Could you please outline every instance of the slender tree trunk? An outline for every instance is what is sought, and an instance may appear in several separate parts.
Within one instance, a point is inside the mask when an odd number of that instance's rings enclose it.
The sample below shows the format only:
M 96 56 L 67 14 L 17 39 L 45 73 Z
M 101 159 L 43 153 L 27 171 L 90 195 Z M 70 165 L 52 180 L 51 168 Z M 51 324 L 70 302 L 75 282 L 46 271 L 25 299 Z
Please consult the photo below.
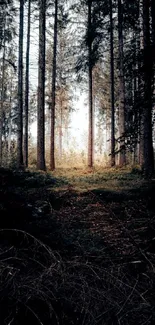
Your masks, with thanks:
M 119 50 L 119 124 L 120 144 L 119 160 L 119 164 L 120 166 L 124 165 L 126 161 L 125 156 L 125 141 L 124 137 L 125 133 L 125 89 L 124 74 L 123 55 L 123 21 L 122 0 L 118 0 L 118 30 Z
M 13 74 L 11 73 L 10 91 L 9 109 L 8 127 L 8 150 L 7 154 L 8 164 L 9 166 L 11 162 L 11 143 L 12 127 L 12 106 L 13 90 Z
M 59 135 L 59 154 L 61 160 L 62 158 L 62 134 L 63 136 L 62 127 L 63 122 L 62 113 L 62 103 L 60 103 L 61 107 L 60 108 L 60 120 Z
M 24 0 L 20 0 L 20 13 L 19 32 L 19 43 L 18 70 L 18 131 L 17 136 L 18 134 L 17 141 L 17 164 L 19 168 L 22 167 L 23 167 L 23 34 L 24 14 Z
M 25 167 L 28 167 L 28 124 L 29 106 L 29 63 L 30 45 L 30 32 L 31 14 L 31 0 L 29 0 L 28 3 L 28 13 L 27 32 L 27 36 L 26 55 L 26 65 L 25 84 L 25 121 L 24 143 L 24 163 Z
M 11 161 L 11 139 L 12 129 L 12 125 L 11 110 L 11 106 L 12 98 L 10 95 L 10 106 L 9 119 L 9 123 L 8 138 L 8 161 L 9 165 Z
M 153 44 L 155 47 L 155 1 L 153 0 L 151 0 L 151 11 L 152 25 L 152 38 Z
M 58 0 L 55 0 L 55 8 L 54 27 L 54 31 L 53 50 L 53 62 L 52 81 L 52 85 L 51 104 L 51 108 L 50 106 L 51 112 L 51 143 L 50 160 L 50 169 L 53 170 L 55 169 L 55 108 L 56 90 L 56 67 L 57 61 L 56 63 L 57 55 L 57 37 L 58 13 Z
M 91 32 L 92 26 L 92 19 L 91 15 L 92 15 L 91 11 L 92 5 L 92 0 L 89 0 L 88 3 L 88 54 L 89 68 L 89 72 L 88 76 L 89 80 L 89 117 L 88 136 L 88 167 L 93 167 L 93 163 L 94 157 L 93 158 L 94 152 L 94 143 L 93 116 L 93 94 L 92 69 L 92 30 Z
M 63 103 L 63 81 L 62 74 L 64 61 L 63 63 L 63 43 L 62 32 L 62 28 L 60 28 L 59 33 L 59 43 L 60 41 L 59 48 L 59 57 L 60 73 L 60 77 L 59 75 L 60 81 L 59 99 L 58 103 L 59 102 L 60 125 L 59 126 L 59 155 L 60 159 L 62 159 L 62 155 L 63 149 L 62 150 L 63 136 Z
M 3 147 L 3 143 L 2 139 L 3 135 L 3 119 L 4 103 L 4 91 L 5 75 L 5 56 L 6 52 L 5 35 L 5 30 L 4 33 L 4 44 L 3 51 L 2 68 L 2 77 L 1 92 L 0 109 L 0 168 L 2 165 Z
M 138 7 L 139 13 L 139 19 L 137 43 L 138 57 L 138 100 L 139 103 L 138 108 L 138 121 L 139 139 L 139 150 L 138 161 L 140 166 L 143 166 L 144 160 L 144 147 L 143 126 L 143 111 L 142 107 L 143 101 L 142 97 L 144 85 L 144 82 L 142 74 L 142 68 L 141 53 L 143 50 L 143 42 L 142 23 L 142 0 L 140 0 L 139 3 L 139 9 Z
M 108 0 L 110 1 L 110 70 L 111 88 L 111 167 L 114 166 L 115 166 L 115 117 L 114 98 L 114 54 L 113 35 L 113 5 L 112 0 Z
M 140 112 L 140 114 L 139 119 L 140 117 L 139 126 L 139 163 L 142 168 L 143 168 L 144 162 L 144 125 L 143 116 L 143 112 Z
M 134 36 L 135 42 L 134 46 L 134 50 L 135 56 L 134 54 L 133 72 L 133 101 L 134 109 L 133 120 L 135 131 L 135 135 L 133 147 L 133 165 L 137 164 L 138 163 L 137 159 L 138 155 L 137 156 L 138 150 L 138 122 L 139 118 L 138 113 L 138 86 L 137 69 L 138 69 L 137 62 L 136 54 L 137 54 L 136 34 L 132 35 Z
M 151 0 L 151 10 L 152 26 L 152 48 L 153 64 L 153 85 L 155 89 L 155 0 Z
M 63 134 L 62 130 L 63 124 L 63 110 L 62 95 L 62 91 L 60 94 L 60 120 L 59 135 L 59 149 L 60 159 L 62 159 L 62 138 Z
M 37 169 L 41 170 L 45 170 L 46 169 L 45 162 L 45 38 L 46 30 L 45 32 L 46 24 L 46 0 L 42 1 L 43 0 L 39 0 L 39 56 L 38 77 L 38 99 L 37 120 Z
M 150 4 L 149 0 L 143 0 L 143 30 L 144 52 L 144 93 L 143 114 L 143 121 L 144 125 L 143 129 L 144 145 L 144 162 L 143 166 L 142 166 L 146 177 L 147 176 L 151 176 L 154 170 L 153 148 L 152 137 L 152 87 L 153 67 L 153 63 L 151 59 L 151 54 L 150 33 L 150 19 L 149 4 Z

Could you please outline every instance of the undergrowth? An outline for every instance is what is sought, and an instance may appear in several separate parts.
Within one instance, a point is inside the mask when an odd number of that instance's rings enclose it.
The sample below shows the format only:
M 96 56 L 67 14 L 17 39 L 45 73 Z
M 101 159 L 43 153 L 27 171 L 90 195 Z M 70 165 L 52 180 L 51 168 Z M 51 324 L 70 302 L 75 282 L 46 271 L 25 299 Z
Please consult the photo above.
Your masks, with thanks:
M 123 181 L 139 184 L 141 188 L 122 189 L 121 185 L 119 193 L 103 187 L 103 183 L 106 172 L 103 176 L 101 171 L 97 174 L 91 171 L 89 180 L 92 186 L 97 183 L 98 187 L 90 188 L 86 192 L 75 191 L 74 186 L 77 177 L 78 186 L 83 182 L 88 184 L 87 176 L 81 175 L 80 181 L 77 174 L 72 182 L 72 176 L 62 173 L 60 179 L 56 173 L 49 174 L 42 173 L 1 170 L 0 175 L 1 186 L 0 197 L 0 324 L 26 325 L 30 322 L 43 325 L 101 325 L 114 325 L 155 324 L 154 288 L 155 284 L 154 241 L 155 217 L 154 191 L 155 187 L 152 181 L 149 185 L 138 173 L 138 181 L 132 173 L 122 172 Z M 115 175 L 120 182 L 121 171 L 114 175 L 114 170 L 111 176 L 113 182 Z M 110 180 L 110 173 L 107 171 L 107 184 Z

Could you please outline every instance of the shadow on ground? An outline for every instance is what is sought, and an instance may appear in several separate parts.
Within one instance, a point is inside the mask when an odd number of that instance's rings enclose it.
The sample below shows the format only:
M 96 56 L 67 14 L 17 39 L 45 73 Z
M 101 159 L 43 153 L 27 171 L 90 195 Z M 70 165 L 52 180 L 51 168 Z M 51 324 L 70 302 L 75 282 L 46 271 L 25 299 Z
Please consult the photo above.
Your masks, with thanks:
M 155 324 L 154 290 L 155 282 L 155 267 L 154 263 L 155 249 L 155 207 L 154 194 L 155 186 L 153 181 L 140 188 L 120 191 L 112 191 L 101 188 L 93 189 L 83 192 L 77 191 L 63 178 L 59 179 L 43 173 L 20 172 L 1 169 L 0 174 L 0 266 L 0 324 L 27 324 L 30 320 L 33 324 L 88 325 L 103 324 L 107 325 L 116 324 Z

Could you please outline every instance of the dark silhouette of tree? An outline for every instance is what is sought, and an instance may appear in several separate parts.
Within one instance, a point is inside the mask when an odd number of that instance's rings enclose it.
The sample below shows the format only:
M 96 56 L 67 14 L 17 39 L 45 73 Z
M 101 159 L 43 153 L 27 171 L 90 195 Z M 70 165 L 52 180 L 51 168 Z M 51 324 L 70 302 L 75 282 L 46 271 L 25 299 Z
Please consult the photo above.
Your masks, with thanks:
M 3 148 L 2 142 L 3 126 L 3 115 L 4 111 L 3 113 L 4 107 L 4 96 L 5 90 L 4 86 L 5 78 L 5 63 L 6 51 L 6 47 L 5 30 L 5 24 L 4 27 L 4 33 L 3 46 L 3 50 L 2 67 L 2 72 L 1 89 L 0 106 L 0 166 L 2 166 L 2 146 Z
M 150 1 L 148 0 L 143 0 L 143 33 L 144 55 L 144 60 L 143 64 L 144 68 L 144 92 L 143 111 L 143 115 L 142 119 L 143 123 L 143 134 L 144 140 L 143 138 L 144 150 L 144 162 L 142 167 L 146 176 L 151 176 L 154 170 L 153 148 L 152 137 L 152 90 L 153 68 L 153 64 L 150 37 Z
M 46 30 L 45 32 L 46 22 L 46 1 L 39 0 L 39 52 L 38 73 L 38 97 L 37 118 L 37 169 L 41 170 L 45 170 L 46 169 L 45 162 L 45 36 Z
M 92 76 L 92 71 L 93 67 L 92 60 L 92 0 L 88 0 L 88 29 L 87 34 L 88 54 L 88 75 L 89 81 L 88 79 L 89 85 L 89 117 L 88 136 L 88 167 L 92 167 L 93 165 L 94 143 L 93 124 L 93 95 Z
M 23 36 L 24 16 L 24 0 L 20 0 L 20 9 L 19 28 L 19 41 L 18 60 L 18 119 L 17 146 L 17 164 L 19 168 L 23 166 Z
M 152 50 L 153 62 L 154 76 L 155 78 L 155 1 L 153 0 L 151 0 L 151 12 L 152 26 L 151 25 L 152 29 Z M 154 86 L 155 88 L 155 83 Z
M 54 25 L 54 30 L 53 49 L 53 56 L 52 75 L 52 85 L 51 102 L 50 106 L 51 112 L 51 142 L 50 161 L 50 169 L 53 170 L 55 169 L 55 107 L 56 89 L 56 68 L 57 50 L 57 42 L 58 24 L 58 0 L 55 0 L 55 6 Z
M 81 0 L 81 6 L 75 8 L 77 11 L 81 10 L 83 14 L 84 20 L 83 29 L 84 27 L 84 33 L 79 42 L 81 46 L 80 47 L 80 52 L 78 49 L 78 56 L 76 62 L 76 71 L 78 76 L 78 80 L 83 80 L 83 73 L 86 77 L 87 72 L 88 84 L 88 167 L 92 167 L 94 162 L 94 122 L 93 105 L 94 107 L 93 99 L 95 98 L 95 94 L 93 92 L 93 69 L 95 65 L 99 60 L 102 55 L 103 48 L 102 47 L 103 36 L 102 33 L 102 24 L 103 18 L 101 14 L 103 7 L 103 3 L 90 0 L 85 0 L 83 3 Z
M 118 41 L 119 55 L 118 59 L 119 73 L 119 139 L 120 143 L 119 158 L 119 165 L 122 166 L 124 165 L 126 161 L 125 156 L 125 87 L 124 76 L 123 55 L 123 11 L 122 0 L 118 0 Z
M 113 29 L 113 5 L 112 0 L 109 0 L 110 14 L 110 73 L 111 91 L 111 167 L 114 166 L 115 166 L 115 109 L 114 104 L 115 106 L 114 91 L 114 48 Z
M 155 1 L 153 0 L 151 0 L 151 11 L 152 25 L 152 38 L 153 44 L 155 47 Z
M 24 110 L 25 116 L 24 123 L 25 121 L 24 128 L 24 163 L 25 167 L 28 167 L 28 129 L 29 111 L 29 64 L 30 46 L 30 33 L 31 15 L 31 0 L 28 0 L 28 10 L 27 29 L 27 35 L 26 54 L 26 63 L 25 82 L 25 105 Z

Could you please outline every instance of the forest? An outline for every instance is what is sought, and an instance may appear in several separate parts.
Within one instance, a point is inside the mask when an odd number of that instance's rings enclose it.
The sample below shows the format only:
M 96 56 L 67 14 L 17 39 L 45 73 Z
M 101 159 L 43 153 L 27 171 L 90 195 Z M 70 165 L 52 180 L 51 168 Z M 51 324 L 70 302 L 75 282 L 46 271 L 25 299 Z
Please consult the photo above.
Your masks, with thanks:
M 155 325 L 155 173 L 154 169 L 155 155 L 155 0 L 0 0 L 0 7 L 0 324 L 5 325 L 26 325 L 30 321 L 35 325 Z

